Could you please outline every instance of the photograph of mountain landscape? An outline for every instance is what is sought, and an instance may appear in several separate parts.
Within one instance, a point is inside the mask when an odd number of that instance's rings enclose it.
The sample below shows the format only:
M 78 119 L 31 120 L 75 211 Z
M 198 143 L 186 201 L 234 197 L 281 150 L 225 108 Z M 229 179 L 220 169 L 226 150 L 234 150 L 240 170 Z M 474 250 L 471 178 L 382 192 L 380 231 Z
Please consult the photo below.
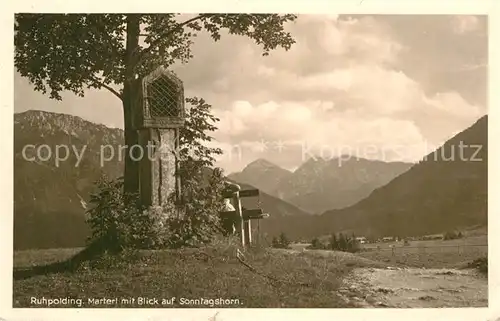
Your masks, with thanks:
M 14 231 L 13 308 L 26 308 L 392 308 L 488 307 L 488 16 L 475 15 L 150 14 L 31 14 L 15 16 L 14 133 Z

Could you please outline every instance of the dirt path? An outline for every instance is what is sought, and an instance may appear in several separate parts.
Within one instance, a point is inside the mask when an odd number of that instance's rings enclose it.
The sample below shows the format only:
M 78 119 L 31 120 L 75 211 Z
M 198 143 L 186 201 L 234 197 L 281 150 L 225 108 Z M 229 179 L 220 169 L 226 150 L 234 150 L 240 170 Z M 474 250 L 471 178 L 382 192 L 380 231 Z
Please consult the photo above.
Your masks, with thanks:
M 457 307 L 488 307 L 488 285 L 487 278 L 472 270 L 441 269 L 399 268 L 389 268 L 385 269 L 375 268 L 356 268 L 344 280 L 344 285 L 339 291 L 343 299 L 362 307 L 422 308 Z
M 431 269 L 408 267 L 387 267 L 387 263 L 374 261 L 350 253 L 321 250 L 292 250 L 278 250 L 289 254 L 328 258 L 331 264 L 356 266 L 343 280 L 343 284 L 339 290 L 340 297 L 349 305 L 353 304 L 359 307 L 420 308 L 461 307 L 488 307 L 488 281 L 486 276 L 482 275 L 474 269 Z

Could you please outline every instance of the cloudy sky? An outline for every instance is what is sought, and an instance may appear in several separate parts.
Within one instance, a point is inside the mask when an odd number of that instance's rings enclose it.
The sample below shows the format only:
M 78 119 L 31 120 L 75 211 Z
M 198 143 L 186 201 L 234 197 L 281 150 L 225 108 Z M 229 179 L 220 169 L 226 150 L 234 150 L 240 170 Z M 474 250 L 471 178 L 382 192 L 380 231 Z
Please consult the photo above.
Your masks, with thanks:
M 391 161 L 397 160 L 416 161 L 455 134 L 469 126 L 487 112 L 487 18 L 483 16 L 338 16 L 300 15 L 296 22 L 287 26 L 297 41 L 289 51 L 279 50 L 272 52 L 270 56 L 263 57 L 261 49 L 250 40 L 242 37 L 225 35 L 216 43 L 203 33 L 198 37 L 193 47 L 194 58 L 186 65 L 175 66 L 174 70 L 183 79 L 187 96 L 202 97 L 213 106 L 215 114 L 221 119 L 214 144 L 226 151 L 217 164 L 229 172 L 239 170 L 255 159 L 264 158 L 288 169 L 294 169 L 312 155 L 321 155 L 325 158 L 348 154 Z M 108 91 L 89 91 L 85 98 L 78 98 L 70 94 L 64 95 L 61 103 L 33 91 L 28 81 L 15 74 L 15 112 L 35 109 L 67 113 L 114 127 L 122 127 L 123 119 L 120 102 Z

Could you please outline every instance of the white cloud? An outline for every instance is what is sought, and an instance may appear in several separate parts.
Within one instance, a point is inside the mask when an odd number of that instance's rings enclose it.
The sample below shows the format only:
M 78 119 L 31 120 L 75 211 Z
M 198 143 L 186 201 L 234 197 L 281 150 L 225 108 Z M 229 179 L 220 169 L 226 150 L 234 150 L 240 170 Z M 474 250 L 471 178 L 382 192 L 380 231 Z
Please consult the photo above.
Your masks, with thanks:
M 272 68 L 263 65 L 259 65 L 257 68 L 257 75 L 265 77 L 271 77 L 275 75 L 276 71 Z
M 291 157 L 288 153 L 300 151 L 300 142 L 306 140 L 320 146 L 336 145 L 353 147 L 407 145 L 406 150 L 409 158 L 417 159 L 425 154 L 425 145 L 428 140 L 438 144 L 448 137 L 451 132 L 462 130 L 485 112 L 485 107 L 465 93 L 469 90 L 480 93 L 484 75 L 474 71 L 487 65 L 486 46 L 481 45 L 482 38 L 472 33 L 483 25 L 484 21 L 475 16 L 439 17 L 365 16 L 348 19 L 336 16 L 305 15 L 286 27 L 297 41 L 289 51 L 279 49 L 271 52 L 269 57 L 261 57 L 262 49 L 248 38 L 226 34 L 216 43 L 206 34 L 200 33 L 193 47 L 194 58 L 188 64 L 175 66 L 174 70 L 183 79 L 187 97 L 194 96 L 202 97 L 214 107 L 214 112 L 219 119 L 216 143 L 227 153 L 219 161 L 226 168 L 239 169 L 257 157 L 272 158 L 280 165 L 291 168 L 300 165 L 300 159 Z M 121 106 L 115 98 L 104 91 L 88 95 L 88 100 L 73 99 L 65 104 L 73 106 L 74 113 L 90 119 L 108 123 L 120 124 L 122 120 Z M 259 143 L 260 139 L 273 142 L 280 140 L 295 145 L 278 154 L 261 153 Z M 21 105 L 30 106 L 43 104 L 38 97 L 26 103 L 27 93 L 18 91 L 16 95 L 16 111 Z M 102 112 L 88 107 L 95 105 L 111 105 L 115 99 L 113 112 Z M 468 70 L 468 78 L 460 79 L 455 72 L 461 68 Z M 426 25 L 427 36 L 415 28 L 416 25 Z M 51 104 L 52 110 L 63 109 Z M 453 32 L 462 34 L 453 38 Z
M 226 133 L 229 135 L 237 135 L 245 132 L 249 128 L 245 125 L 244 118 L 240 116 L 238 112 L 235 113 L 233 109 L 233 111 L 227 111 L 217 112 L 213 113 L 221 120 L 218 124 L 218 131 L 222 133 Z
M 241 117 L 246 117 L 251 115 L 253 110 L 253 108 L 251 104 L 249 102 L 245 101 L 235 101 L 233 105 L 233 110 L 235 113 Z
M 484 114 L 480 107 L 472 105 L 465 101 L 462 96 L 455 92 L 447 92 L 443 93 L 437 93 L 434 97 L 430 98 L 425 98 L 425 102 L 431 106 L 456 117 L 470 119 L 478 118 Z
M 314 92 L 330 93 L 334 90 L 340 90 L 351 99 L 357 101 L 359 106 L 355 107 L 370 110 L 374 110 L 378 113 L 389 114 L 413 108 L 414 103 L 420 101 L 423 94 L 418 84 L 401 72 L 385 69 L 377 65 L 359 65 L 353 67 L 334 70 L 327 73 L 318 74 L 305 78 L 303 83 L 295 83 L 297 91 L 301 89 Z
M 341 90 L 329 100 L 270 101 L 259 104 L 253 104 L 248 101 L 236 101 L 229 110 L 224 110 L 226 124 L 239 124 L 238 128 L 223 126 L 217 135 L 221 141 L 230 137 L 246 140 L 244 146 L 252 153 L 258 153 L 259 140 L 263 139 L 269 142 L 283 141 L 297 149 L 303 142 L 316 153 L 327 153 L 326 157 L 332 157 L 344 154 L 352 154 L 362 157 L 392 160 L 417 161 L 444 141 L 449 135 L 437 135 L 439 141 L 429 141 L 412 119 L 415 115 L 424 112 L 429 122 L 446 117 L 453 123 L 453 119 L 472 119 L 480 117 L 482 113 L 480 108 L 469 103 L 457 92 L 444 92 L 429 96 L 423 90 L 420 85 L 400 71 L 390 70 L 373 65 L 342 69 L 323 74 L 295 79 L 298 83 L 286 84 L 282 78 L 280 84 L 292 86 L 294 91 L 301 90 L 311 92 Z M 340 109 L 336 100 L 356 102 Z M 376 150 L 369 155 L 365 155 L 368 149 Z M 461 130 L 461 123 L 457 123 L 456 130 Z
M 276 112 L 280 106 L 276 102 L 272 101 L 271 101 L 258 105 L 256 112 L 261 117 L 268 118 Z
M 362 19 L 353 19 L 348 21 L 344 21 L 339 25 L 339 29 L 344 35 L 345 40 L 344 45 L 348 48 L 350 53 L 363 58 L 365 62 L 382 63 L 396 63 L 398 54 L 405 48 L 399 43 L 392 39 L 385 27 L 373 18 L 364 18 Z
M 346 91 L 352 88 L 354 80 L 353 69 L 340 69 L 327 73 L 322 73 L 313 75 L 305 78 L 302 83 L 296 83 L 296 85 L 301 87 L 305 90 L 327 90 L 336 89 Z
M 243 117 L 236 104 L 233 109 L 225 113 L 227 123 L 240 123 L 242 130 L 236 132 L 227 127 L 220 128 L 216 137 L 245 136 L 247 141 L 258 140 L 261 136 L 270 141 L 280 141 L 294 142 L 307 141 L 318 146 L 332 143 L 344 145 L 356 146 L 360 144 L 399 144 L 414 143 L 423 139 L 415 125 L 408 121 L 404 120 L 391 119 L 383 116 L 367 119 L 362 117 L 363 112 L 361 109 L 355 116 L 349 112 L 340 112 L 326 113 L 323 108 L 324 102 L 312 101 L 308 101 L 301 103 L 294 102 L 272 103 L 254 106 Z M 266 114 L 258 113 L 262 106 L 273 104 L 273 111 Z
M 439 127 L 422 131 L 422 123 L 414 121 L 423 114 L 430 127 L 435 119 L 449 119 L 449 124 L 444 130 L 463 130 L 463 120 L 481 116 L 481 108 L 468 103 L 459 93 L 450 90 L 435 94 L 426 92 L 421 84 L 402 71 L 393 67 L 402 51 L 407 49 L 391 38 L 385 27 L 372 18 L 344 20 L 332 19 L 319 19 L 315 17 L 301 20 L 291 27 L 298 42 L 289 52 L 274 52 L 270 57 L 262 58 L 254 47 L 246 44 L 240 52 L 232 53 L 232 62 L 224 61 L 225 70 L 231 66 L 230 96 L 236 99 L 217 108 L 216 113 L 224 121 L 216 135 L 220 141 L 239 141 L 244 154 L 238 161 L 225 159 L 224 164 L 229 168 L 237 168 L 258 157 L 272 157 L 262 147 L 262 139 L 272 144 L 281 141 L 288 143 L 288 152 L 299 152 L 304 141 L 317 152 L 329 152 L 331 156 L 348 153 L 388 160 L 417 161 L 449 137 L 448 132 L 442 134 Z M 316 32 L 305 32 L 305 27 L 316 28 Z M 302 160 L 298 158 L 289 167 L 299 165 Z M 375 150 L 371 155 L 364 155 L 368 149 Z M 281 155 L 276 158 L 294 158 Z

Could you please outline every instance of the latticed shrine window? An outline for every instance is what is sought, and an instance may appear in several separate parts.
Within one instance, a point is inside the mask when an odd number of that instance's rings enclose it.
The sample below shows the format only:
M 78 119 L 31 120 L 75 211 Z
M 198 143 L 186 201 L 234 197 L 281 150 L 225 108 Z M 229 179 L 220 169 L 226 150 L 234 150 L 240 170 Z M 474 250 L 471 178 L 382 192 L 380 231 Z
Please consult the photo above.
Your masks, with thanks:
M 163 66 L 159 66 L 158 68 L 142 79 L 142 92 L 140 104 L 142 108 L 137 111 L 141 113 L 136 117 L 136 128 L 179 128 L 185 125 L 184 87 L 182 81 L 174 74 L 165 69 Z
M 169 77 L 165 75 L 156 79 L 147 85 L 147 89 L 148 95 L 147 95 L 150 117 L 154 118 L 169 117 L 179 117 L 181 112 L 180 110 L 182 102 L 181 85 Z

